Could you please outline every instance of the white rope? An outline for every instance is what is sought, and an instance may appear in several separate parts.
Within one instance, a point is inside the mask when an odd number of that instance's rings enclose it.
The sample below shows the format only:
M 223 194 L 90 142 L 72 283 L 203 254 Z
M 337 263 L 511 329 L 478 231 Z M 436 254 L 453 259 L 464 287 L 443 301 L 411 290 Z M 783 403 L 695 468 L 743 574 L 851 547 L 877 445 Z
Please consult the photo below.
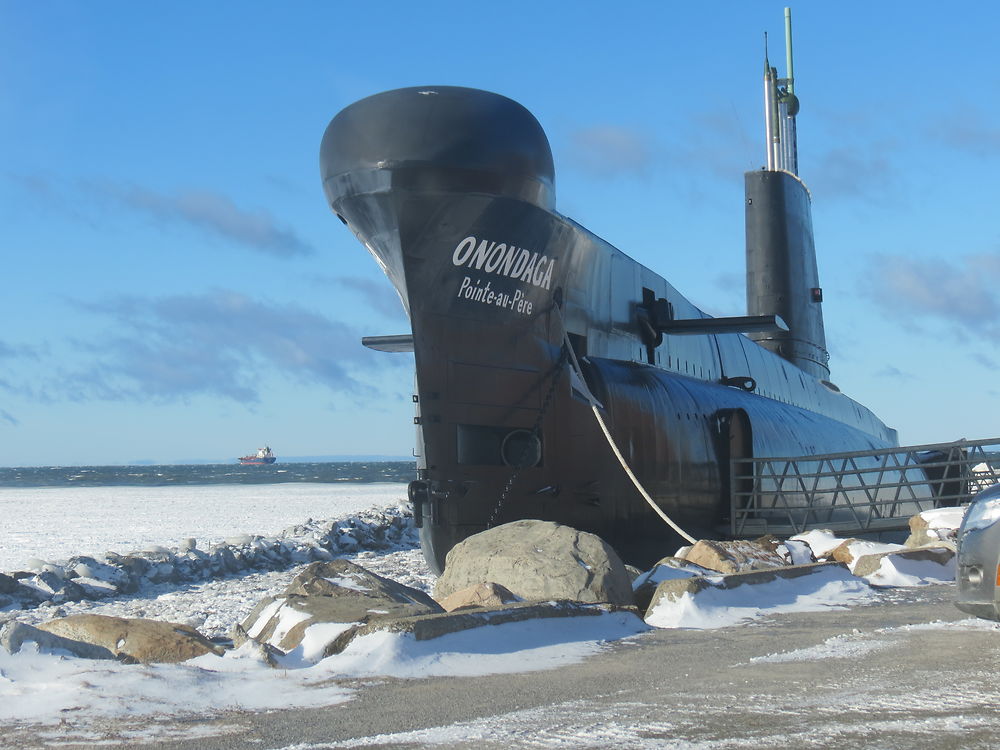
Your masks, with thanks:
M 567 330 L 558 305 L 555 306 L 563 332 L 564 344 L 567 348 L 571 365 L 582 387 L 581 392 L 587 399 L 595 417 L 609 445 L 621 466 L 639 493 L 660 518 L 688 542 L 694 544 L 698 541 L 686 532 L 659 507 L 644 488 L 628 465 L 609 431 L 603 418 L 598 408 L 600 404 L 587 387 L 580 365 L 568 336 Z
M 641 484 L 628 465 L 609 432 L 603 418 L 595 405 L 591 404 L 591 408 L 609 445 L 626 473 L 639 493 L 656 513 L 673 529 L 688 542 L 694 544 L 698 541 L 687 533 L 662 510 L 653 500 Z

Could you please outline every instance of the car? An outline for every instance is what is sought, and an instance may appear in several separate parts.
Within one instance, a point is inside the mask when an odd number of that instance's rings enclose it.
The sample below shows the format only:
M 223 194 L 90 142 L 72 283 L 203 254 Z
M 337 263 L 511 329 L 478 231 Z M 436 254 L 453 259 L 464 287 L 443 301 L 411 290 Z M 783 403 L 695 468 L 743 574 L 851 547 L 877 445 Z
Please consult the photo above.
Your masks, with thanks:
M 965 515 L 957 536 L 958 545 L 957 594 L 956 605 L 960 610 L 985 619 L 1000 620 L 1000 483 L 978 493 L 973 499 Z

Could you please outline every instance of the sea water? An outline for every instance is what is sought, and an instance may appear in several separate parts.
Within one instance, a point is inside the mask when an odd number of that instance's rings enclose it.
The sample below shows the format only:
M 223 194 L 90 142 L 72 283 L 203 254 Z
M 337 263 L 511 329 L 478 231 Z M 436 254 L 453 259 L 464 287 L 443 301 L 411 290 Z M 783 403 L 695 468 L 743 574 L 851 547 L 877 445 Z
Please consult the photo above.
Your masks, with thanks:
M 24 569 L 32 559 L 61 562 L 75 555 L 101 555 L 109 551 L 123 554 L 156 546 L 173 547 L 192 537 L 202 549 L 233 536 L 249 534 L 272 535 L 304 521 L 345 517 L 365 509 L 406 503 L 406 483 L 416 475 L 412 462 L 277 464 L 268 466 L 198 465 L 170 466 L 63 467 L 0 469 L 0 572 Z
M 373 461 L 359 462 L 276 463 L 268 465 L 214 464 L 122 466 L 30 467 L 0 468 L 0 487 L 58 487 L 81 486 L 166 486 L 220 484 L 267 484 L 293 482 L 408 482 L 415 478 L 415 464 L 411 461 Z

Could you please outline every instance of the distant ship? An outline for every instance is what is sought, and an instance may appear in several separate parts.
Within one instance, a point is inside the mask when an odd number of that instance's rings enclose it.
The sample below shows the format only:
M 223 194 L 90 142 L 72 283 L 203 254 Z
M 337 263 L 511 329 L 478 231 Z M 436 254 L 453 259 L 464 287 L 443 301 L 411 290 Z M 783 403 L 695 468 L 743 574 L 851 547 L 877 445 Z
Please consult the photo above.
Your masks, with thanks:
M 276 462 L 276 457 L 269 446 L 260 449 L 253 455 L 243 456 L 238 459 L 241 464 L 246 465 L 253 465 L 272 464 Z

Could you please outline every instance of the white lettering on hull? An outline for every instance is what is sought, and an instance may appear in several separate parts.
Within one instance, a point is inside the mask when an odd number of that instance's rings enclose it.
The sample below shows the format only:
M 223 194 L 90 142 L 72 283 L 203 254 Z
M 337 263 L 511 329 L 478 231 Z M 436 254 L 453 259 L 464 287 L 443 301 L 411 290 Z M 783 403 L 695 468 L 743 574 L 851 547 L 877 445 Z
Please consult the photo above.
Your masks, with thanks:
M 511 293 L 491 289 L 492 282 L 487 282 L 484 286 L 478 278 L 474 280 L 469 276 L 465 276 L 462 281 L 458 290 L 457 297 L 468 300 L 513 311 L 523 315 L 531 315 L 534 303 L 526 299 L 523 290 L 517 289 Z
M 474 236 L 468 236 L 459 242 L 453 253 L 452 261 L 454 266 L 460 266 L 526 282 L 543 289 L 550 290 L 555 261 L 546 255 L 515 246 L 484 239 L 479 240 Z

